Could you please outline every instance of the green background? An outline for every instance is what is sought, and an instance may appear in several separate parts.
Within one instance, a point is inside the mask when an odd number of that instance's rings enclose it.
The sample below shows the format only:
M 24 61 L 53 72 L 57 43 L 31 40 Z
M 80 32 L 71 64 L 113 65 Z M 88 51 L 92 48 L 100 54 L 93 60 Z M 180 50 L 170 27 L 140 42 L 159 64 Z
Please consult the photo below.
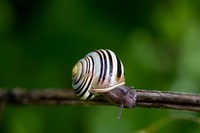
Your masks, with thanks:
M 170 91 L 200 93 L 200 16 L 200 1 L 196 0 L 184 0 L 142 1 L 126 0 L 122 1 L 116 0 L 53 0 L 0 0 L 0 87 L 9 89 L 19 87 L 30 89 L 38 88 L 42 89 L 47 88 L 71 88 L 71 70 L 74 64 L 87 53 L 97 49 L 104 48 L 110 49 L 114 51 L 122 61 L 125 67 L 126 81 L 127 86 L 134 86 L 138 88 L 152 89 Z M 157 109 L 137 108 L 132 110 L 124 109 L 120 120 L 117 120 L 117 114 L 119 109 L 117 107 L 97 106 L 82 107 L 78 106 L 11 106 L 7 105 L 5 108 L 0 120 L 0 133 L 41 133 L 45 132 L 52 133 L 80 132 L 85 133 L 109 133 L 113 132 L 118 133 L 130 133 L 147 131 L 148 132 L 159 132 L 167 133 L 171 132 L 194 133 L 199 133 L 200 129 L 200 122 L 199 113 L 161 109 Z

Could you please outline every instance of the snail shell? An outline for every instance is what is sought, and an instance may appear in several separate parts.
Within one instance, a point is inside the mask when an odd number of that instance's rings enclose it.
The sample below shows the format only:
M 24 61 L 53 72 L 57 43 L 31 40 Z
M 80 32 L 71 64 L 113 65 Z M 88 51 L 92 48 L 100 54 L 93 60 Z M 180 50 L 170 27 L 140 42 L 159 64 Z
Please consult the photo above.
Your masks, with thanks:
M 96 95 L 107 92 L 117 87 L 125 84 L 124 69 L 123 65 L 119 58 L 110 50 L 106 49 L 106 50 L 102 49 L 94 51 L 88 54 L 83 58 L 77 62 L 72 71 L 72 85 L 74 89 L 75 94 L 79 96 L 82 99 L 91 99 Z

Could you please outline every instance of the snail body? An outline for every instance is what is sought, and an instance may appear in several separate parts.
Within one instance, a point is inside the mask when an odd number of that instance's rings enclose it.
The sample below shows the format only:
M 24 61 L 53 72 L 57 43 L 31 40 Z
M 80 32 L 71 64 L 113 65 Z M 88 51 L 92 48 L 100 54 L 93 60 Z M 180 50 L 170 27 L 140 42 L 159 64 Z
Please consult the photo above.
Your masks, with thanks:
M 74 89 L 75 94 L 83 100 L 90 100 L 94 98 L 95 96 L 99 95 L 103 95 L 107 101 L 108 100 L 111 103 L 116 104 L 120 104 L 120 112 L 118 116 L 119 119 L 123 106 L 126 106 L 131 108 L 136 105 L 136 95 L 134 90 L 129 88 L 124 85 L 125 83 L 124 69 L 123 65 L 121 61 L 115 54 L 113 51 L 106 49 L 101 49 L 89 53 L 83 58 L 79 60 L 73 68 L 72 73 L 72 86 Z

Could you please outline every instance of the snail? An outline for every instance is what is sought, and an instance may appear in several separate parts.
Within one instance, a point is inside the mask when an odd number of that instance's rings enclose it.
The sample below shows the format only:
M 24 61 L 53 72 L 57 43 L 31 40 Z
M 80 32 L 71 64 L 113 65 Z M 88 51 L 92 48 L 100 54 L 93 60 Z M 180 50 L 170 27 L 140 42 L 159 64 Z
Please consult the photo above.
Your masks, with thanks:
M 120 117 L 121 113 L 124 106 L 131 108 L 135 107 L 136 105 L 136 95 L 135 90 L 130 87 L 125 86 L 125 82 L 124 69 L 123 65 L 121 61 L 115 54 L 113 51 L 106 49 L 100 49 L 89 53 L 83 58 L 79 60 L 73 68 L 72 71 L 72 86 L 74 90 L 75 94 L 83 100 L 89 100 L 93 99 L 96 95 L 101 95 L 112 104 L 116 104 L 120 105 L 120 110 L 118 114 L 118 120 Z

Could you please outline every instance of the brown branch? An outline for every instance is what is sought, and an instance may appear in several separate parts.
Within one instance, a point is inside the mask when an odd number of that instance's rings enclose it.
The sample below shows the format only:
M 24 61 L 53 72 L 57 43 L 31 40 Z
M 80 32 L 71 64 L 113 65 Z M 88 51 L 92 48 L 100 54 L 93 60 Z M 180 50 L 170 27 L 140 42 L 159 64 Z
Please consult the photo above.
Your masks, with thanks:
M 0 104 L 4 104 L 25 105 L 31 105 L 35 104 L 50 105 L 111 105 L 110 103 L 100 98 L 97 98 L 93 100 L 89 101 L 83 101 L 81 100 L 74 94 L 72 89 L 56 89 L 30 90 L 30 91 L 23 89 L 18 89 L 6 90 L 0 89 Z M 151 91 L 153 90 L 136 90 L 137 98 L 137 107 L 158 108 L 166 108 L 180 110 L 184 110 L 195 111 L 200 112 L 200 95 L 192 94 L 181 93 L 171 92 L 155 91 L 157 90 Z

